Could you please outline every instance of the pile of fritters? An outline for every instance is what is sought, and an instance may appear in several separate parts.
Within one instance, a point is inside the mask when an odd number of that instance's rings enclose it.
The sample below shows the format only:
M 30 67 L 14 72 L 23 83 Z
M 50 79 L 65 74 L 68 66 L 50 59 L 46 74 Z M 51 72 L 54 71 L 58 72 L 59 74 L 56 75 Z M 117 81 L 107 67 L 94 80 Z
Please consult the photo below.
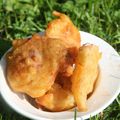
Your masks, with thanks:
M 44 35 L 34 34 L 31 38 L 20 40 L 13 40 L 13 49 L 7 55 L 7 77 L 9 84 L 13 91 L 18 92 L 24 93 L 33 98 L 37 104 L 40 108 L 44 108 L 50 111 L 61 111 L 66 110 L 72 108 L 77 104 L 79 111 L 83 111 L 87 110 L 86 103 L 87 95 L 93 91 L 93 87 L 96 79 L 98 75 L 98 62 L 100 58 L 101 54 L 100 54 L 97 46 L 93 45 L 86 45 L 80 46 L 80 34 L 76 27 L 74 26 L 69 17 L 64 14 L 54 11 L 53 13 L 57 18 L 49 23 L 47 27 Z

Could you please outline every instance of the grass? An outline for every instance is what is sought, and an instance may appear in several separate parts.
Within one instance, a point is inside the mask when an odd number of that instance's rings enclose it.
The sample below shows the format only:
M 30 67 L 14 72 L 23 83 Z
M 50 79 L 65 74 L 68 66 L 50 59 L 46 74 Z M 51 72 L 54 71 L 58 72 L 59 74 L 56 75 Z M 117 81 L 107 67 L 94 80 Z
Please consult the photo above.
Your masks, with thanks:
M 86 31 L 93 34 L 98 36 L 106 41 L 110 44 L 120 53 L 120 0 L 0 0 L 0 57 L 3 57 L 2 56 L 7 49 L 11 46 L 11 42 L 13 39 L 26 37 L 32 34 L 37 32 L 44 31 L 48 22 L 53 19 L 52 12 L 53 10 L 57 10 L 61 12 L 65 13 L 72 19 L 73 23 L 77 26 L 79 30 Z M 120 120 L 120 94 L 115 101 L 100 114 L 94 117 L 90 118 L 90 120 Z M 0 101 L 0 120 L 29 120 L 16 113 L 7 106 L 3 104 L 2 105 L 2 101 Z

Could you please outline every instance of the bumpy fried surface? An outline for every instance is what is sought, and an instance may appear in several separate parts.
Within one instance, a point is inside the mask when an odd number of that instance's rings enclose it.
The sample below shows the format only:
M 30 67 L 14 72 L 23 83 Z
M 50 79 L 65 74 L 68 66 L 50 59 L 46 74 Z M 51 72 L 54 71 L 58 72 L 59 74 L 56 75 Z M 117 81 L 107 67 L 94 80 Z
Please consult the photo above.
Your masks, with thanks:
M 72 64 L 75 62 L 76 57 L 78 53 L 78 50 L 80 46 L 80 34 L 77 28 L 74 26 L 69 17 L 64 14 L 60 13 L 56 11 L 54 11 L 53 14 L 54 16 L 59 17 L 53 20 L 49 23 L 45 32 L 45 35 L 49 38 L 55 38 L 62 39 L 67 45 L 68 43 L 70 49 L 69 50 L 69 55 L 68 53 L 66 59 L 64 63 L 65 63 L 60 70 L 61 70 L 60 72 L 66 76 L 70 76 L 72 74 L 71 69 Z
M 93 87 L 96 79 L 98 75 L 98 62 L 101 56 L 101 53 L 100 55 L 99 50 L 97 46 L 93 45 L 83 45 L 80 49 L 78 56 L 76 60 L 76 64 L 75 69 L 72 76 L 71 81 L 72 79 L 72 90 L 75 100 L 76 103 L 78 107 L 79 111 L 86 111 L 87 109 L 86 103 L 87 97 L 87 95 L 93 91 Z
M 30 39 L 21 39 L 23 40 L 19 39 L 17 39 L 12 42 L 13 49 L 14 49 L 22 45 L 28 41 Z
M 13 46 L 13 50 L 8 54 L 8 58 L 7 77 L 11 87 L 14 91 L 21 92 L 25 93 L 34 98 L 37 97 L 43 96 L 51 87 L 53 84 L 57 74 L 61 69 L 64 66 L 68 63 L 67 61 L 69 53 L 71 50 L 70 46 L 62 40 L 53 38 L 48 38 L 44 36 L 41 37 L 40 35 L 36 34 L 30 39 L 23 41 L 25 42 L 18 40 L 14 41 Z
M 39 35 L 35 35 L 29 40 L 28 40 L 24 43 L 19 45 L 17 44 L 16 48 L 11 52 L 9 53 L 8 58 L 7 77 L 11 87 L 14 91 L 22 92 L 27 94 L 32 97 L 39 97 L 45 94 L 46 90 L 47 92 L 53 84 L 56 77 L 56 75 L 59 70 L 60 66 L 62 66 L 62 63 L 63 65 L 65 60 L 64 60 L 67 53 L 67 46 L 62 40 L 54 39 L 49 39 L 42 37 Z
M 36 98 L 36 101 L 38 105 L 39 106 L 41 107 L 42 106 L 48 110 L 51 111 L 56 111 L 54 112 L 58 111 L 61 111 L 69 109 L 74 107 L 75 105 L 75 103 L 74 98 L 71 91 L 67 89 L 62 88 L 59 84 L 55 83 L 54 84 L 50 90 L 43 96 L 38 98 Z
M 64 14 L 60 13 L 56 11 L 54 11 L 53 14 L 55 16 L 60 18 L 58 18 L 50 22 L 48 25 L 45 33 L 47 37 L 52 38 L 58 38 L 66 40 L 64 41 L 67 42 L 72 46 L 76 46 L 75 47 L 79 48 L 80 44 L 80 34 L 76 27 L 74 26 L 69 17 Z

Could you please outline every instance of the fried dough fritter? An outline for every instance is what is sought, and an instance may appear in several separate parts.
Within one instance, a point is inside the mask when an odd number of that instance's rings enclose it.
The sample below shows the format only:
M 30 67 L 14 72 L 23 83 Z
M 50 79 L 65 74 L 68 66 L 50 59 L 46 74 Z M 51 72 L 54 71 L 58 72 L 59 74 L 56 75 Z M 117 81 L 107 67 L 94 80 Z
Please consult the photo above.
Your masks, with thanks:
M 59 12 L 55 11 L 53 11 L 53 15 L 57 17 L 60 17 L 56 19 L 51 21 L 48 25 L 46 31 L 45 30 L 45 35 L 49 38 L 58 38 L 64 40 L 64 41 L 69 43 L 69 46 L 70 44 L 73 48 L 73 46 L 77 48 L 81 47 L 80 46 L 80 34 L 78 30 L 74 25 L 68 16 Z
M 53 84 L 60 67 L 64 62 L 64 59 L 67 53 L 67 46 L 62 40 L 54 39 L 48 39 L 39 35 L 34 35 L 31 39 L 25 42 L 24 44 L 20 45 L 11 51 L 8 55 L 7 75 L 8 80 L 11 87 L 14 91 L 21 92 L 25 93 L 34 98 L 37 97 L 43 96 L 51 87 Z
M 58 112 L 59 111 L 67 110 L 72 108 L 76 105 L 75 104 L 74 98 L 71 91 L 63 88 L 59 85 L 60 84 L 55 83 L 54 84 L 50 90 L 43 96 L 38 98 L 35 99 L 37 100 L 35 100 L 38 105 L 38 106 L 42 107 L 41 106 L 50 111 Z
M 97 46 L 93 45 L 83 45 L 80 49 L 78 56 L 77 56 L 75 69 L 74 71 L 71 79 L 72 83 L 72 90 L 74 97 L 76 103 L 79 111 L 83 111 L 82 112 L 87 110 L 86 99 L 87 101 L 87 95 L 93 91 L 94 84 L 97 78 L 98 74 L 98 62 L 101 56 L 101 53 L 99 53 L 99 50 Z
M 70 49 L 69 50 L 69 54 L 67 54 L 66 59 L 64 63 L 59 72 L 60 72 L 66 76 L 71 76 L 73 70 L 71 66 L 74 64 L 76 57 L 77 56 L 80 45 L 81 37 L 80 39 L 80 34 L 78 30 L 74 25 L 68 16 L 66 16 L 66 15 L 56 11 L 54 11 L 53 14 L 54 16 L 59 17 L 53 20 L 49 23 L 48 24 L 47 29 L 46 27 L 45 35 L 49 38 L 55 38 L 63 40 L 66 44 L 68 44 Z
M 34 98 L 42 96 L 49 90 L 54 83 L 57 74 L 60 70 L 60 68 L 66 64 L 66 57 L 68 53 L 69 55 L 69 49 L 70 49 L 69 45 L 64 42 L 63 40 L 59 39 L 52 38 L 48 38 L 45 36 L 41 36 L 37 34 L 34 34 L 32 38 L 24 41 L 25 42 L 15 41 L 13 45 L 14 46 L 12 51 L 9 53 L 8 53 L 7 78 L 11 87 L 14 91 L 25 93 L 30 96 Z
M 54 84 L 48 92 L 43 96 L 35 99 L 36 102 L 39 108 L 42 108 L 44 111 L 44 109 L 49 111 L 53 111 L 56 112 L 70 109 L 76 106 L 73 94 L 72 95 L 71 87 L 72 83 L 71 80 L 71 76 L 69 77 L 62 75 L 64 74 L 59 73 L 56 77 L 55 82 Z

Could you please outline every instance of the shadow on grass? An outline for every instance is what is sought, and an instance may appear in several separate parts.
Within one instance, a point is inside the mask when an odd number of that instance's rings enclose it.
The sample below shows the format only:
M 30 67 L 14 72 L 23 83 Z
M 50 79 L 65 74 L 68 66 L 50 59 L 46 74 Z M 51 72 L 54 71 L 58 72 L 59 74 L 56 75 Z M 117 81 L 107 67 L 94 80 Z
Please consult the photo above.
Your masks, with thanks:
M 11 42 L 9 41 L 1 40 L 0 38 L 0 60 L 1 58 L 4 54 L 11 46 Z

